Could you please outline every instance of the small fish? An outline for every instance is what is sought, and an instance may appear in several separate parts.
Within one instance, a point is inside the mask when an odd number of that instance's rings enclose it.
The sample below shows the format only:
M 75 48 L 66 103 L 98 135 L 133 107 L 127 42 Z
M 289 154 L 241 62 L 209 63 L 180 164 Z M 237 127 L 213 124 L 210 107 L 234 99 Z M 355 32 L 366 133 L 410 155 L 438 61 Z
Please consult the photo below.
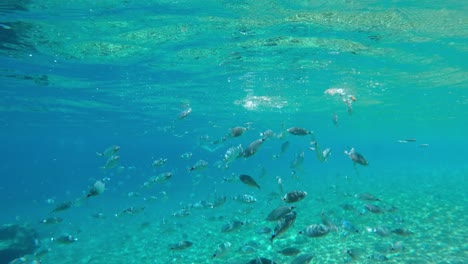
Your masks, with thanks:
M 330 231 L 337 231 L 338 229 L 337 227 L 329 217 L 328 218 L 324 211 L 322 211 L 321 214 L 321 219 L 323 224 L 330 228 Z
M 344 209 L 342 210 L 349 211 L 354 211 L 355 209 L 354 205 L 346 203 L 344 204 L 340 204 L 340 207 Z
M 217 196 L 214 201 L 213 204 L 213 208 L 216 208 L 222 206 L 226 202 L 227 198 L 226 196 Z
M 282 156 L 289 148 L 290 144 L 290 142 L 288 141 L 284 141 L 286 142 L 282 143 L 281 148 L 280 150 L 282 151 L 280 152 Z
M 162 173 L 151 179 L 151 182 L 158 183 L 163 183 L 168 181 L 172 178 L 173 174 L 170 172 L 164 172 L 166 173 Z
M 60 223 L 64 220 L 62 218 L 58 217 L 48 217 L 50 218 L 46 218 L 40 221 L 40 223 L 45 224 L 55 224 Z
M 299 153 L 298 153 L 291 163 L 290 166 L 290 168 L 294 170 L 299 169 L 301 169 L 304 161 L 305 156 L 305 152 L 303 151 Z
M 190 159 L 193 155 L 193 153 L 191 152 L 186 152 L 182 154 L 181 153 L 180 158 L 185 159 Z
M 338 114 L 337 116 L 336 112 L 334 112 L 332 118 L 333 123 L 336 127 L 338 124 Z
M 279 220 L 276 225 L 272 234 L 271 238 L 270 239 L 272 243 L 273 241 L 273 240 L 282 234 L 283 234 L 292 226 L 296 219 L 297 214 L 296 211 L 292 211 Z
M 241 136 L 244 132 L 248 130 L 249 129 L 245 127 L 237 126 L 238 127 L 234 127 L 230 129 L 230 136 L 233 137 L 237 137 Z
M 2 23 L 0 23 L 0 28 L 7 30 L 13 29 L 12 28 L 12 27 Z
M 120 146 L 118 146 L 114 145 L 114 146 L 109 147 L 101 153 L 100 152 L 96 152 L 97 155 L 103 157 L 108 157 L 112 156 L 117 153 L 120 149 Z
M 69 201 L 65 201 L 67 202 L 63 202 L 57 205 L 51 212 L 53 213 L 67 210 L 67 209 L 71 208 L 71 207 L 73 204 L 73 202 Z
M 119 162 L 120 156 L 112 156 L 108 158 L 105 164 L 102 168 L 106 169 L 110 169 L 116 167 L 118 163 Z
M 368 258 L 372 260 L 381 261 L 387 261 L 389 260 L 388 257 L 387 257 L 384 255 L 375 253 L 371 255 Z
M 130 215 L 137 214 L 143 212 L 145 208 L 144 206 L 140 207 L 132 207 L 134 206 L 124 209 L 124 210 L 114 216 L 119 217 L 123 215 Z
M 297 127 L 292 127 L 288 129 L 287 128 L 287 133 L 288 132 L 293 135 L 297 135 L 302 136 L 312 134 L 314 133 L 311 131 L 309 131 L 303 128 Z
M 229 252 L 230 252 L 232 245 L 230 242 L 226 242 L 219 244 L 215 250 L 214 255 L 213 253 L 212 258 L 220 258 L 224 256 Z
M 420 144 L 417 146 L 422 147 L 427 147 L 430 145 L 428 144 Z
M 385 237 L 390 235 L 391 233 L 390 229 L 387 228 L 383 226 L 378 226 L 374 228 L 367 228 L 367 231 L 371 233 L 374 233 L 382 237 Z
M 381 201 L 380 199 L 372 194 L 368 193 L 359 193 L 361 194 L 356 194 L 355 197 L 361 200 L 366 201 Z
M 308 226 L 303 230 L 299 232 L 299 234 L 303 234 L 309 237 L 319 237 L 327 235 L 330 231 L 330 229 L 328 226 L 321 224 L 313 224 Z
M 152 164 L 153 168 L 158 168 L 163 166 L 167 163 L 168 159 L 162 158 L 158 158 L 160 159 L 154 160 Z
M 183 250 L 188 248 L 192 246 L 193 244 L 192 242 L 188 241 L 180 241 L 176 243 L 174 243 L 169 245 L 170 250 Z
M 291 263 L 292 264 L 308 264 L 312 260 L 313 256 L 312 254 L 304 254 L 295 258 Z
M 223 160 L 223 161 L 227 166 L 233 161 L 239 157 L 240 157 L 243 150 L 241 145 L 237 145 L 239 146 L 234 146 L 229 148 L 224 155 Z
M 348 151 L 344 151 L 345 154 L 352 160 L 354 164 L 359 164 L 365 166 L 369 165 L 368 164 L 367 160 L 364 157 L 364 156 L 359 153 L 356 152 L 354 148 L 351 148 L 349 152 Z
M 307 192 L 303 191 L 295 190 L 297 191 L 292 191 L 284 195 L 282 199 L 287 203 L 291 203 L 300 201 L 306 197 L 307 196 Z
M 372 213 L 378 214 L 383 213 L 384 213 L 384 210 L 378 206 L 373 204 L 365 204 L 364 207 L 366 210 Z
M 294 247 L 287 247 L 289 248 L 285 248 L 277 252 L 278 253 L 279 253 L 285 256 L 294 256 L 298 255 L 301 251 L 298 249 Z
M 198 171 L 206 169 L 208 166 L 208 162 L 207 162 L 203 160 L 200 160 L 196 162 L 189 170 L 190 172 L 194 171 Z
M 263 138 L 260 138 L 262 139 L 258 139 L 250 143 L 248 147 L 244 150 L 242 151 L 240 156 L 246 158 L 250 157 L 257 153 L 257 152 L 260 148 L 265 140 L 267 139 Z
M 105 219 L 106 217 L 104 213 L 97 213 L 90 215 L 94 218 L 99 219 Z
M 87 198 L 100 195 L 101 194 L 105 191 L 105 183 L 102 181 L 98 180 L 90 187 L 87 193 L 86 198 Z
M 79 239 L 71 235 L 62 235 L 56 238 L 51 238 L 51 241 L 61 244 L 70 244 L 75 242 Z
M 275 264 L 277 263 L 272 260 L 261 257 L 257 257 L 257 258 L 251 260 L 246 263 L 247 264 Z
M 234 220 L 235 221 L 231 221 L 225 224 L 221 227 L 221 232 L 226 233 L 235 231 L 240 229 L 244 224 L 242 221 Z
M 404 228 L 397 228 L 392 230 L 392 233 L 402 236 L 406 236 L 413 235 L 414 233 L 408 229 Z
M 272 229 L 268 227 L 263 227 L 256 229 L 255 233 L 256 232 L 258 234 L 267 234 L 271 233 Z
M 266 216 L 266 221 L 277 221 L 279 220 L 289 213 L 294 209 L 295 209 L 295 206 L 282 206 L 278 207 L 269 213 L 267 217 Z
M 272 130 L 270 129 L 265 131 L 261 133 L 260 132 L 260 136 L 266 139 L 272 138 L 276 136 L 275 132 Z
M 185 217 L 190 215 L 190 211 L 188 211 L 188 210 L 184 208 L 174 212 L 172 215 L 176 217 Z
M 252 187 L 256 187 L 256 188 L 260 189 L 260 187 L 257 183 L 251 176 L 242 174 L 239 177 L 240 181 L 247 185 Z
M 354 233 L 358 233 L 359 231 L 352 223 L 346 220 L 342 220 L 342 222 L 341 223 L 344 230 L 349 231 Z
M 184 119 L 189 116 L 192 112 L 192 107 L 191 109 L 190 107 L 186 109 L 181 112 L 178 117 L 179 120 Z
M 234 200 L 245 203 L 254 203 L 258 200 L 256 198 L 251 195 L 243 194 L 244 195 L 239 195 L 232 198 Z
M 280 194 L 284 194 L 283 186 L 282 184 L 282 180 L 278 175 L 276 178 L 278 186 L 280 193 Z

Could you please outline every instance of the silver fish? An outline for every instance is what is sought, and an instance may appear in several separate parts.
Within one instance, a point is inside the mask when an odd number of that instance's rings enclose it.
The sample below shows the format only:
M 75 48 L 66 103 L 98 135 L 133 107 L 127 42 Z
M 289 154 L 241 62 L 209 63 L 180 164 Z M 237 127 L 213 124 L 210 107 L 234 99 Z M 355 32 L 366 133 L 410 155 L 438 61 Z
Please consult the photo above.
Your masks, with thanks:
M 157 183 L 163 183 L 168 181 L 172 178 L 173 174 L 170 172 L 164 172 L 166 173 L 162 173 L 151 179 L 152 182 Z

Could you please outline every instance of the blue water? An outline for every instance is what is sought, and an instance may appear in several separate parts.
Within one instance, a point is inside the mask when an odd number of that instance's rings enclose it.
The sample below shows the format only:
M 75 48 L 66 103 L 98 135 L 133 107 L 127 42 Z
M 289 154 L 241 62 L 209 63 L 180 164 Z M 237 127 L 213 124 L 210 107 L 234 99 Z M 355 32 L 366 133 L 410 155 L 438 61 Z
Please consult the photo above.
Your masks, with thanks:
M 37 247 L 51 250 L 42 256 L 27 255 L 24 263 L 200 263 L 244 263 L 262 256 L 278 263 L 291 263 L 294 258 L 277 254 L 282 247 L 293 246 L 314 255 L 313 263 L 375 263 L 377 255 L 391 263 L 467 263 L 467 218 L 468 96 L 466 7 L 459 2 L 380 1 L 254 1 L 65 1 L 10 1 L 0 4 L 0 183 L 0 223 L 30 226 L 38 231 Z M 297 204 L 298 219 L 294 225 L 274 243 L 254 231 L 261 227 L 274 228 L 275 224 L 263 220 L 270 211 L 283 204 L 276 177 L 282 177 L 284 191 L 305 190 L 309 195 Z M 363 231 L 358 235 L 345 235 L 342 229 L 320 238 L 305 238 L 296 234 L 308 225 L 319 223 L 322 210 L 328 213 L 334 222 L 350 221 Z M 241 144 L 245 148 L 269 128 L 275 132 L 252 158 L 236 158 L 228 168 L 219 168 L 227 148 Z M 289 134 L 285 129 L 296 126 L 311 130 L 322 148 L 330 148 L 332 153 L 327 162 L 320 162 L 311 148 L 311 136 L 300 137 Z M 399 208 L 380 215 L 362 214 L 364 202 L 354 196 L 360 193 L 372 193 L 382 200 L 377 205 Z M 184 218 L 173 217 L 174 212 L 198 201 L 212 202 L 218 196 L 227 196 L 227 202 L 220 208 L 190 209 L 191 214 Z M 392 228 L 405 227 L 414 233 L 409 236 L 380 236 L 363 230 L 381 225 Z M 102 170 L 107 159 L 96 155 L 112 145 L 120 145 L 118 166 Z M 261 190 L 224 179 L 246 173 L 259 183 Z M 343 152 L 353 147 L 366 157 L 369 166 L 355 165 Z M 174 173 L 169 182 L 142 189 L 144 183 L 163 172 Z M 223 224 L 236 218 L 247 223 L 238 231 L 226 234 L 219 231 Z M 103 194 L 80 201 L 96 181 L 105 181 L 106 188 Z M 251 125 L 242 136 L 214 144 L 229 133 L 230 128 Z M 220 259 L 210 257 L 222 242 L 230 242 L 233 249 Z M 230 199 L 240 193 L 257 197 L 256 204 L 244 205 Z M 78 242 L 64 245 L 50 240 L 63 234 L 73 234 Z M 182 240 L 194 242 L 189 249 L 170 251 L 168 245 Z M 291 170 L 290 163 L 303 150 L 306 158 L 301 168 Z M 187 171 L 201 158 L 209 163 L 208 169 L 198 172 Z M 118 217 L 114 215 L 132 207 L 145 206 L 144 212 Z M 73 208 L 57 213 L 50 213 L 60 202 L 73 201 Z M 43 225 L 38 222 L 50 216 L 60 216 L 64 221 L 54 225 Z M 381 250 L 394 242 L 403 242 L 406 249 L 396 252 Z M 152 168 L 152 162 L 160 158 L 169 160 L 162 168 Z M 346 95 L 331 95 L 324 92 L 330 88 L 341 88 Z M 238 249 L 247 243 L 254 244 L 254 252 L 244 253 Z M 360 257 L 352 258 L 344 249 L 360 249 Z M 277 159 L 284 141 L 290 141 L 290 148 Z M 343 211 L 342 203 L 352 204 L 357 211 Z M 180 113 L 190 107 L 192 111 L 185 119 L 179 119 Z M 343 100 L 349 100 L 353 95 L 352 114 Z M 180 157 L 187 151 L 193 154 L 188 160 Z M 104 213 L 104 220 L 91 217 L 97 213 Z M 339 116 L 337 126 L 332 121 L 333 112 Z

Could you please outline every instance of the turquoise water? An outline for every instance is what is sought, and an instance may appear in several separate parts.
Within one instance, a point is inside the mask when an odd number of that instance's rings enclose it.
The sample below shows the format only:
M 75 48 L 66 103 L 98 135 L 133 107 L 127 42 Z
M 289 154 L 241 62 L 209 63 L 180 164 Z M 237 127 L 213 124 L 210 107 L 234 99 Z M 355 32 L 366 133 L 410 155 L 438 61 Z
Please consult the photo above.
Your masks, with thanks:
M 468 263 L 467 223 L 468 125 L 467 7 L 460 1 L 231 1 L 5 1 L 0 6 L 0 130 L 1 148 L 0 181 L 1 223 L 23 225 L 36 229 L 38 250 L 47 250 L 46 254 L 26 255 L 24 263 L 200 263 L 245 263 L 259 256 L 279 263 L 291 263 L 296 258 L 277 253 L 283 248 L 292 247 L 314 256 L 311 263 Z M 294 203 L 297 219 L 287 232 L 270 242 L 271 233 L 261 234 L 257 230 L 266 227 L 274 229 L 277 222 L 264 221 L 269 212 L 284 203 L 280 197 L 293 190 L 307 191 L 305 200 Z M 274 133 L 252 157 L 235 157 L 227 167 L 223 159 L 228 148 L 240 145 L 245 148 L 270 128 Z M 309 225 L 322 223 L 322 211 L 338 227 L 323 237 L 306 237 L 298 233 Z M 95 154 L 115 145 L 120 147 L 118 164 L 104 168 L 107 158 Z M 343 153 L 353 147 L 369 161 L 369 166 L 356 165 Z M 331 148 L 331 156 L 322 163 L 318 158 L 312 141 L 316 141 L 322 149 Z M 210 203 L 225 195 L 227 202 L 214 208 L 196 208 L 199 201 Z M 257 189 L 238 181 L 239 174 L 251 175 L 262 188 Z M 84 199 L 95 182 L 105 183 L 105 192 Z M 313 132 L 313 136 L 295 136 L 286 131 L 292 127 L 301 127 Z M 222 232 L 223 225 L 235 220 L 244 224 L 233 232 Z M 231 198 L 244 194 L 255 196 L 257 201 L 248 205 Z M 223 256 L 212 257 L 219 245 L 228 242 L 231 247 Z M 69 244 L 59 243 L 56 238 L 68 233 L 79 240 Z M 189 240 L 193 245 L 183 250 L 171 250 L 171 244 Z M 231 128 L 238 126 L 249 128 L 240 137 L 229 136 Z M 209 162 L 207 169 L 188 171 L 199 159 Z M 169 181 L 152 183 L 155 177 L 166 172 L 173 173 Z M 365 208 L 365 204 L 375 204 L 384 211 L 376 215 Z M 369 192 L 381 201 L 362 201 L 358 196 Z M 51 213 L 61 202 L 71 202 L 71 208 Z M 39 223 L 49 217 L 59 217 L 64 221 L 54 224 Z M 291 168 L 294 160 L 303 151 L 303 165 Z M 360 232 L 351 233 L 342 222 L 352 223 Z M 161 168 L 151 165 L 157 159 L 168 159 Z M 173 215 L 184 207 L 189 215 L 179 218 Z M 410 235 L 398 235 L 398 227 L 411 231 Z M 373 231 L 380 227 L 390 232 L 382 236 Z M 281 154 L 281 145 L 289 141 L 289 148 Z M 126 208 L 143 209 L 131 213 L 125 213 Z M 282 178 L 282 191 L 278 186 L 277 177 Z M 181 114 L 189 109 L 189 114 L 182 119 Z M 333 121 L 334 112 L 338 118 L 337 125 Z

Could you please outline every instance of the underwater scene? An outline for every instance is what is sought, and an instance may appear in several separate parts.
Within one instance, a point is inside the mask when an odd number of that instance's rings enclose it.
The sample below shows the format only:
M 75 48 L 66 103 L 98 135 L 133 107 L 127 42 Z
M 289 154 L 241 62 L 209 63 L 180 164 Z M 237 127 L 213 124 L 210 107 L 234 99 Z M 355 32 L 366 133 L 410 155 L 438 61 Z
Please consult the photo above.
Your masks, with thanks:
M 463 1 L 289 0 L 2 0 L 0 6 L 0 264 L 107 264 L 111 263 L 186 264 L 211 263 L 244 264 L 369 263 L 468 263 L 468 6 Z

